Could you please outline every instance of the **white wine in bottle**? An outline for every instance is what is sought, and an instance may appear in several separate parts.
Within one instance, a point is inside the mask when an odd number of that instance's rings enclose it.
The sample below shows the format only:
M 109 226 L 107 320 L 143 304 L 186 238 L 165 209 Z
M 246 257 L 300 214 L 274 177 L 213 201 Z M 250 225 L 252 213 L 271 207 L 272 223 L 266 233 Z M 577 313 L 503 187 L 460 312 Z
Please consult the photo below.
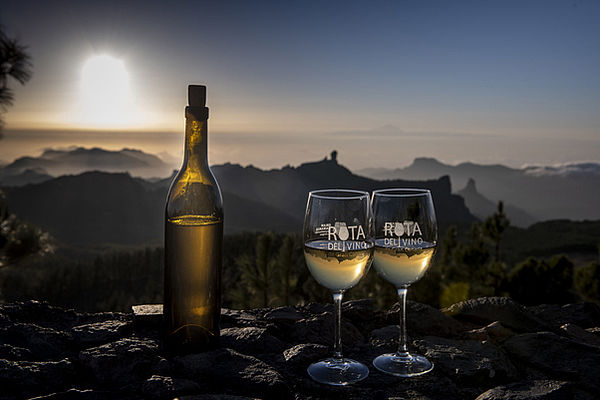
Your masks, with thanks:
M 184 160 L 181 168 L 172 183 L 166 200 L 165 229 L 164 313 L 166 327 L 165 342 L 167 348 L 176 352 L 189 352 L 200 351 L 218 346 L 219 340 L 219 324 L 221 300 L 221 269 L 222 259 L 223 213 L 221 191 L 208 165 L 207 154 L 207 131 L 208 109 L 205 105 L 206 95 L 206 86 L 190 85 L 188 89 L 189 106 L 184 110 L 186 118 Z

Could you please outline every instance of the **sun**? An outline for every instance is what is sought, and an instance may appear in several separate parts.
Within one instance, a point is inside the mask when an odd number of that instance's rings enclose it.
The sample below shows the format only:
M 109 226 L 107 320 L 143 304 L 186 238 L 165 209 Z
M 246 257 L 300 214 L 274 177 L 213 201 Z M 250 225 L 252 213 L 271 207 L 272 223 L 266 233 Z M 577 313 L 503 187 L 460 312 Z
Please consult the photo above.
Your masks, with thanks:
M 125 63 L 121 60 L 106 54 L 102 54 L 93 56 L 86 60 L 81 71 L 80 87 L 76 119 L 78 123 L 94 128 L 115 127 L 124 127 L 134 122 L 135 114 L 131 93 L 129 75 Z

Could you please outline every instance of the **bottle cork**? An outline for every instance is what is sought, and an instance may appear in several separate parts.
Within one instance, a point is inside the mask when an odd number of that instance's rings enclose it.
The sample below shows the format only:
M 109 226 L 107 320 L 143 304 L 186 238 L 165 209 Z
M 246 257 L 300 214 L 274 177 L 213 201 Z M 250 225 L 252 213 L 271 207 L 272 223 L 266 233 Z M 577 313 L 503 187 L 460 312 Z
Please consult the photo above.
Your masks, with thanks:
M 206 101 L 206 86 L 202 85 L 188 85 L 188 101 L 190 107 L 205 107 Z

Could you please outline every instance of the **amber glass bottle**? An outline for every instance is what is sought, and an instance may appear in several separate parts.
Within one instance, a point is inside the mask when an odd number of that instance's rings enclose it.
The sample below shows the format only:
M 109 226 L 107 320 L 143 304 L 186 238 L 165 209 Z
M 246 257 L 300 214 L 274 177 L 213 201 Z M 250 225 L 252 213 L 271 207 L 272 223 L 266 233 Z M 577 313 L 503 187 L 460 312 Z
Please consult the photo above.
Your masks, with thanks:
M 207 131 L 208 109 L 205 105 L 206 95 L 206 86 L 190 85 L 188 89 L 189 106 L 185 109 L 186 124 L 185 131 L 185 152 L 182 166 L 172 183 L 166 200 L 165 228 L 164 316 L 166 325 L 165 342 L 167 348 L 179 352 L 192 352 L 216 347 L 219 342 L 219 330 L 223 225 L 223 212 L 221 192 L 208 164 L 207 155 Z

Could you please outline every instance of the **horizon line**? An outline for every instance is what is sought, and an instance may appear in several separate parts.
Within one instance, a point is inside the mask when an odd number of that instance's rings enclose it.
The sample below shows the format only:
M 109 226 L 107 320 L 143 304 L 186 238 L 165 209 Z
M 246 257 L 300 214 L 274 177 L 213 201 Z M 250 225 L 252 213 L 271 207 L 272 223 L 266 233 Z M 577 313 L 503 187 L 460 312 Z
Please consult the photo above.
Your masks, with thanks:
M 353 168 L 347 167 L 342 163 L 335 160 L 336 163 L 347 168 L 352 171 L 379 170 L 392 171 L 406 168 L 412 166 L 416 160 L 421 159 L 431 160 L 449 167 L 457 167 L 463 164 L 471 164 L 484 167 L 491 167 L 498 166 L 512 169 L 523 170 L 531 168 L 556 168 L 584 164 L 589 164 L 600 165 L 600 161 L 594 160 L 581 160 L 550 164 L 524 164 L 517 168 L 500 163 L 493 163 L 489 164 L 479 163 L 467 160 L 454 163 L 445 162 L 435 157 L 429 156 L 417 156 L 407 165 L 394 168 L 378 167 Z M 45 147 L 42 152 L 51 151 L 58 151 L 69 152 L 80 149 L 87 150 L 92 150 L 97 149 L 114 153 L 125 151 L 138 151 L 142 153 L 155 156 L 167 165 L 171 163 L 158 153 L 146 151 L 139 148 L 124 146 L 117 150 L 113 150 L 100 146 L 88 146 L 73 145 L 65 147 Z M 226 164 L 238 165 L 244 168 L 250 167 L 260 169 L 265 171 L 281 169 L 288 167 L 295 168 L 305 164 L 327 161 L 332 161 L 331 156 L 331 152 L 336 151 L 338 155 L 340 152 L 334 149 L 321 159 L 304 161 L 296 165 L 287 164 L 272 168 L 265 168 L 257 166 L 252 163 L 243 164 L 243 163 L 230 160 L 214 164 L 211 166 L 228 165 Z M 4 167 L 22 158 L 42 158 L 39 156 L 24 155 L 14 158 L 12 161 L 2 164 L 0 159 L 0 168 Z M 167 152 L 165 152 L 170 156 L 176 157 Z

